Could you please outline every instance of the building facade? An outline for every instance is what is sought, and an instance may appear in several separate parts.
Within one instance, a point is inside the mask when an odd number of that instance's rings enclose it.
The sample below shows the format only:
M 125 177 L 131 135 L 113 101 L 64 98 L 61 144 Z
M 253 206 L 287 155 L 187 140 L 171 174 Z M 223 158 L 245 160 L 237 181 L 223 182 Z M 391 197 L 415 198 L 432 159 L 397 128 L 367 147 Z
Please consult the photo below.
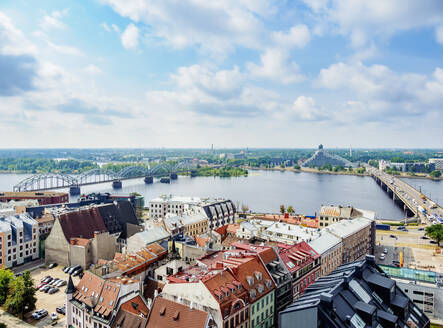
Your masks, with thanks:
M 39 258 L 39 231 L 38 222 L 25 213 L 21 213 L 12 216 L 8 216 L 0 218 L 0 267 L 3 266 L 7 268 L 13 267 Z
M 338 267 L 342 264 L 343 256 L 343 245 L 341 239 L 333 235 L 325 230 L 322 230 L 319 237 L 308 243 L 321 257 L 321 276 L 327 275 Z
M 5 202 L 27 200 L 33 200 L 33 199 L 37 200 L 40 205 L 53 204 L 65 203 L 69 201 L 69 194 L 64 192 L 42 191 L 38 191 L 34 192 L 28 191 L 30 192 L 0 192 L 0 202 Z

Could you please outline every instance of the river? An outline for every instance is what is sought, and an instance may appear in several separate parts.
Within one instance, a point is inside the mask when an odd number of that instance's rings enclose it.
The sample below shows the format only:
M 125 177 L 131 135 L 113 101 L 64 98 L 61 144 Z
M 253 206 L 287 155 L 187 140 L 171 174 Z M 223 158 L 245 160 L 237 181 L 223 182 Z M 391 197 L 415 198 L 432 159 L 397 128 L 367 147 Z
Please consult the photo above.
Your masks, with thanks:
M 276 171 L 250 171 L 249 177 L 233 177 L 229 178 L 209 177 L 197 177 L 193 178 L 181 176 L 170 184 L 163 184 L 157 181 L 150 185 L 144 184 L 143 179 L 127 180 L 122 181 L 124 187 L 117 191 L 113 190 L 110 183 L 91 185 L 81 187 L 82 193 L 101 192 L 108 192 L 116 194 L 128 194 L 133 191 L 142 194 L 146 202 L 155 197 L 164 194 L 169 194 L 204 197 L 222 197 L 231 199 L 237 204 L 246 204 L 250 210 L 258 212 L 278 212 L 281 204 L 292 205 L 296 213 L 312 215 L 319 211 L 321 205 L 352 205 L 358 208 L 375 210 L 378 218 L 397 220 L 404 218 L 403 212 L 370 177 L 305 173 L 282 172 Z M 415 187 L 421 186 L 424 193 L 436 201 L 443 201 L 443 181 L 436 181 L 421 179 L 404 179 Z M 0 191 L 12 190 L 12 186 L 30 175 L 16 174 L 0 174 Z

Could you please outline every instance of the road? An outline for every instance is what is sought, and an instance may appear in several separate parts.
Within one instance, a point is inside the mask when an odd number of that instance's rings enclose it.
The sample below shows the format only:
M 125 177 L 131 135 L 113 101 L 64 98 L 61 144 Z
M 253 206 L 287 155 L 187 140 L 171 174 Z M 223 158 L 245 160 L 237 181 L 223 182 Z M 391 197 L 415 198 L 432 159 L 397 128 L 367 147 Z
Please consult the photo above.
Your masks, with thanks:
M 428 224 L 432 223 L 427 215 L 418 210 L 418 207 L 421 207 L 426 210 L 427 213 L 435 213 L 441 217 L 443 217 L 443 208 L 436 204 L 438 208 L 432 209 L 430 208 L 431 204 L 430 199 L 421 199 L 421 192 L 417 190 L 407 183 L 401 179 L 391 175 L 369 166 L 367 166 L 367 170 L 372 174 L 378 177 L 387 185 L 394 190 L 395 194 L 405 202 L 408 207 L 416 212 L 422 221 Z

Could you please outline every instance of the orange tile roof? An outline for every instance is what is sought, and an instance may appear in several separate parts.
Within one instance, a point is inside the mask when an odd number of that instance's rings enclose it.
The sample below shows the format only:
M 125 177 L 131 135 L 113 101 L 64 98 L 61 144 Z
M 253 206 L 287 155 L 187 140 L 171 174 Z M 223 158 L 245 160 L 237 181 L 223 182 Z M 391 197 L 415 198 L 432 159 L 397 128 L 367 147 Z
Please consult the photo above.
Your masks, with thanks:
M 137 296 L 127 301 L 121 305 L 121 309 L 125 310 L 125 311 L 138 315 L 142 314 L 142 315 L 147 317 L 148 313 L 149 313 L 149 309 L 140 295 L 137 295 Z
M 240 228 L 240 224 L 228 224 L 227 231 L 228 234 L 236 234 L 237 230 Z
M 91 239 L 79 238 L 71 238 L 70 240 L 70 244 L 73 245 L 85 247 L 89 244 L 90 240 Z
M 105 281 L 104 279 L 88 271 L 85 271 L 84 275 L 77 285 L 75 293 L 73 294 L 73 298 L 81 302 L 83 302 L 92 307 L 95 305 L 101 292 L 103 286 Z
M 274 251 L 271 246 L 259 246 L 248 243 L 244 243 L 239 242 L 235 243 L 234 243 L 230 246 L 236 247 L 234 248 L 246 250 L 255 253 L 257 253 L 265 264 L 267 264 L 275 260 L 278 260 L 277 254 Z
M 165 299 L 161 297 L 157 297 L 153 305 L 148 321 L 148 327 L 151 328 L 204 328 L 208 318 L 208 313 L 197 309 L 190 309 L 189 307 L 182 304 Z
M 120 288 L 120 284 L 112 280 L 107 279 L 104 284 L 100 296 L 94 309 L 94 311 L 107 317 L 113 310 L 117 302 L 116 302 L 119 294 Z
M 140 266 L 147 266 L 161 259 L 165 255 L 167 254 L 167 250 L 165 249 L 157 243 L 153 243 L 143 248 L 134 254 L 126 254 L 116 253 L 112 262 L 124 273 L 129 273 L 136 270 L 140 269 Z

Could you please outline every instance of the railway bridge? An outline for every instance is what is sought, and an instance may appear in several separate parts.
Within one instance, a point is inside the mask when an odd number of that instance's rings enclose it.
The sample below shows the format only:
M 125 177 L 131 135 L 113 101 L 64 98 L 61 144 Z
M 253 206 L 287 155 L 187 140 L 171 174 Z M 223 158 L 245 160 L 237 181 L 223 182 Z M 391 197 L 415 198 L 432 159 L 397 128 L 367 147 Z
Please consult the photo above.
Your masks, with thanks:
M 184 174 L 188 173 L 192 176 L 196 176 L 196 167 L 190 162 L 184 161 L 176 164 L 161 163 L 154 166 L 152 168 L 141 165 L 132 165 L 124 168 L 117 172 L 101 168 L 96 168 L 76 175 L 72 174 L 49 173 L 32 175 L 23 180 L 13 187 L 13 191 L 38 191 L 69 188 L 71 195 L 75 195 L 80 194 L 80 190 L 81 186 L 108 182 L 112 183 L 113 188 L 118 189 L 122 187 L 122 181 L 129 179 L 144 178 L 145 184 L 150 184 L 154 182 L 154 178 L 160 178 L 160 182 L 164 183 L 168 183 L 172 180 L 177 179 L 179 174 Z

